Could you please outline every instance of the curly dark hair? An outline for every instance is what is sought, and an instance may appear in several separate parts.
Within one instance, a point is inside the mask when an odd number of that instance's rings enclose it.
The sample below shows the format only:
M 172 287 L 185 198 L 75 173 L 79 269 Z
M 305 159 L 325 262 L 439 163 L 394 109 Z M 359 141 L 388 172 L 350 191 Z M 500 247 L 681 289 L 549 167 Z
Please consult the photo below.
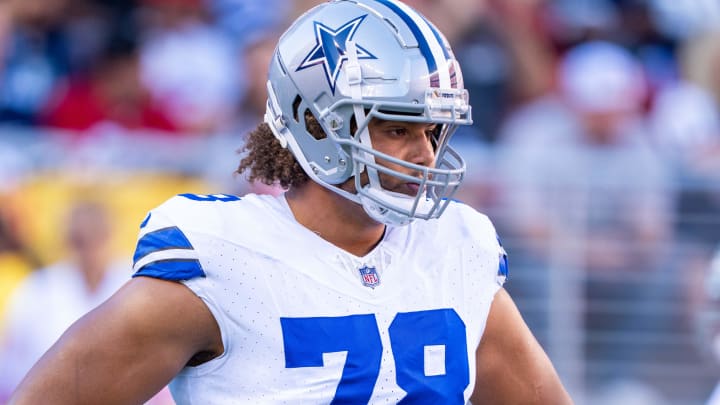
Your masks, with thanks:
M 283 148 L 272 132 L 269 126 L 263 122 L 250 132 L 241 153 L 247 152 L 246 156 L 242 158 L 236 171 L 239 175 L 248 171 L 247 179 L 251 182 L 257 181 L 267 185 L 274 185 L 278 184 L 284 189 L 301 186 L 311 179 L 302 168 L 289 149 Z M 326 136 L 321 126 L 310 112 L 305 111 L 305 120 L 308 131 L 318 139 L 322 139 Z

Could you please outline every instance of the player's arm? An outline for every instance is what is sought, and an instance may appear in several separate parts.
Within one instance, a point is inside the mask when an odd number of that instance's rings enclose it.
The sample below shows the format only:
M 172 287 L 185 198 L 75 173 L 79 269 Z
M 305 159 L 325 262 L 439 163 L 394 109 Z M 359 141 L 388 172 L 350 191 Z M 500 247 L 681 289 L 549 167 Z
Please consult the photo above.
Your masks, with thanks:
M 134 404 L 143 403 L 164 387 L 184 366 L 203 356 L 207 358 L 219 355 L 223 349 L 218 326 L 207 306 L 187 287 L 179 283 L 142 277 L 137 277 L 129 282 L 106 302 L 76 322 L 38 362 L 27 375 L 9 402 L 14 405 L 48 403 L 49 398 L 53 404 Z
M 525 323 L 509 294 L 502 287 L 495 296 L 483 336 L 476 352 L 477 360 L 477 372 L 475 388 L 470 401 L 475 404 L 550 404 L 557 405 L 572 404 L 572 400 L 562 384 L 550 360 Z

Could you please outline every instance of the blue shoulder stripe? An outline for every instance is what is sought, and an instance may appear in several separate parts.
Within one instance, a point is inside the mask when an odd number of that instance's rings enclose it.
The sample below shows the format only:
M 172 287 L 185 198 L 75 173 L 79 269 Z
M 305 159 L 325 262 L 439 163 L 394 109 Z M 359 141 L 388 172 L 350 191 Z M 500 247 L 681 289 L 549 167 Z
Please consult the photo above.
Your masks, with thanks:
M 508 255 L 504 254 L 500 256 L 500 259 L 499 266 L 497 275 L 502 276 L 508 277 L 509 275 L 509 269 L 507 256 Z
M 147 224 L 151 218 L 152 213 L 148 213 L 147 215 L 140 225 L 140 229 L 143 229 Z
M 159 251 L 173 249 L 185 249 L 192 250 L 193 246 L 178 227 L 174 226 L 156 230 L 146 234 L 138 241 L 135 253 L 133 257 L 133 265 L 141 259 L 149 254 Z
M 137 271 L 132 277 L 144 276 L 156 278 L 165 280 L 174 281 L 186 280 L 198 277 L 206 277 L 200 263 L 197 259 L 172 259 L 170 260 L 163 260 L 150 263 Z
M 509 269 L 507 253 L 502 245 L 499 235 L 496 234 L 496 236 L 501 252 L 499 255 L 499 263 L 497 275 L 499 276 L 503 276 L 507 278 L 509 275 Z

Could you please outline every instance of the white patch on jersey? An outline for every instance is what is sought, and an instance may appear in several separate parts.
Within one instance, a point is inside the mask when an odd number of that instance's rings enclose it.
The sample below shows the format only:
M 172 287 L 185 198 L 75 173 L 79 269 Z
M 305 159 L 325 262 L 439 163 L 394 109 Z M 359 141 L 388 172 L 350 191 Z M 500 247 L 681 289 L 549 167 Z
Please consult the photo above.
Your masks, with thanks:
M 445 345 L 428 345 L 424 347 L 424 376 L 438 376 L 446 374 L 445 363 Z
M 347 359 L 347 351 L 342 351 L 340 352 L 322 353 L 323 362 L 322 373 L 325 377 L 325 379 L 333 382 L 332 386 L 336 387 L 341 379 L 343 370 Z

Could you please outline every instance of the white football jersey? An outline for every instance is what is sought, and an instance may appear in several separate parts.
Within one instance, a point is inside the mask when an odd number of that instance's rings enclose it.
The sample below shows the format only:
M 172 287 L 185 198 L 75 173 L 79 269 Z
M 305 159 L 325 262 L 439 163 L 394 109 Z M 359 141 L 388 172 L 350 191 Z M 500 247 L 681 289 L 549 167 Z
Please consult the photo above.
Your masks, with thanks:
M 441 218 L 427 221 L 417 220 L 405 227 L 388 227 L 382 241 L 368 254 L 360 258 L 334 246 L 296 221 L 284 197 L 261 196 L 195 195 L 186 194 L 174 197 L 150 213 L 142 225 L 134 261 L 135 275 L 181 281 L 205 301 L 221 329 L 224 354 L 197 367 L 186 367 L 170 384 L 177 404 L 270 404 L 391 403 L 464 404 L 472 393 L 475 375 L 475 352 L 482 335 L 493 297 L 505 280 L 507 262 L 489 218 L 460 203 L 451 203 Z

